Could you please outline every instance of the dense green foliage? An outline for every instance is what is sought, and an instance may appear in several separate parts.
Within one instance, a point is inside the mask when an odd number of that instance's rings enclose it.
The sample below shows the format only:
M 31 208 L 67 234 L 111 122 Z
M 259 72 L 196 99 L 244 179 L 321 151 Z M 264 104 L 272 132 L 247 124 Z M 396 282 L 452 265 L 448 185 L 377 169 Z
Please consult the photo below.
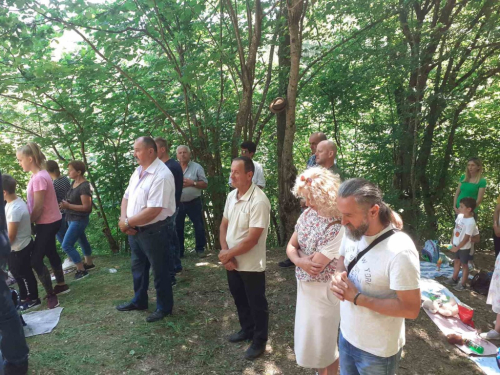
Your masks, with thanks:
M 217 230 L 227 189 L 229 163 L 241 139 L 250 139 L 259 144 L 256 159 L 265 166 L 268 194 L 273 204 L 271 245 L 287 240 L 278 230 L 278 199 L 279 137 L 275 118 L 266 107 L 275 96 L 284 95 L 279 76 L 288 72 L 278 62 L 278 49 L 287 50 L 287 2 L 237 2 L 128 0 L 100 2 L 81 0 L 34 1 L 30 0 L 3 0 L 0 14 L 0 168 L 15 175 L 24 184 L 27 178 L 15 164 L 15 148 L 31 139 L 39 143 L 50 158 L 57 158 L 62 164 L 73 158 L 84 160 L 89 167 L 89 179 L 95 188 L 96 213 L 93 228 L 104 228 L 106 237 L 94 235 L 92 240 L 106 243 L 115 251 L 124 245 L 116 225 L 121 197 L 135 165 L 131 153 L 133 139 L 141 135 L 164 136 L 173 146 L 188 144 L 209 176 L 209 189 L 205 195 L 206 219 L 211 245 L 217 242 Z M 322 130 L 339 145 L 338 164 L 348 177 L 365 177 L 380 184 L 392 206 L 402 212 L 406 227 L 417 239 L 448 238 L 453 222 L 452 204 L 454 191 L 469 156 L 480 156 L 484 161 L 488 186 L 480 213 L 480 229 L 484 234 L 483 241 L 491 235 L 491 217 L 499 188 L 500 159 L 498 155 L 500 44 L 499 17 L 500 5 L 495 1 L 385 1 L 306 1 L 301 25 L 302 51 L 296 118 L 297 133 L 292 134 L 295 166 L 301 171 L 309 155 L 307 139 L 311 132 Z M 60 45 L 73 38 L 78 44 Z

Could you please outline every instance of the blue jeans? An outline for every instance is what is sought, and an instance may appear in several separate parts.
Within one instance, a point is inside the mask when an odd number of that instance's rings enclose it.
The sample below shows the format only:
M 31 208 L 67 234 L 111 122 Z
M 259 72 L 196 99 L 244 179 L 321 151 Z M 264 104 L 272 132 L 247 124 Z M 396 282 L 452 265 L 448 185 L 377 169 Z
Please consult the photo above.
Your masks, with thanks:
M 191 221 L 192 221 L 195 233 L 196 252 L 203 254 L 206 243 L 206 239 L 203 218 L 203 210 L 201 198 L 197 198 L 188 202 L 180 202 L 178 216 L 177 214 L 176 225 L 177 233 L 180 246 L 180 257 L 184 256 L 185 249 L 184 244 L 184 235 L 185 219 L 187 215 Z
M 152 266 L 157 299 L 157 309 L 168 314 L 172 312 L 173 306 L 173 295 L 170 275 L 169 271 L 170 267 L 171 259 L 169 247 L 169 240 L 172 235 L 173 227 L 173 222 L 172 217 L 168 217 L 167 219 L 158 224 L 153 224 L 145 229 L 140 231 L 135 235 L 129 235 L 128 237 L 131 250 L 132 274 L 135 294 L 131 302 L 141 308 L 148 308 L 149 271 Z
M 89 223 L 89 216 L 85 217 L 80 220 L 72 221 L 67 222 L 67 230 L 62 243 L 62 248 L 72 261 L 76 264 L 82 261 L 81 257 L 79 253 L 75 247 L 77 241 L 80 245 L 84 256 L 89 256 L 92 254 L 92 250 L 85 234 L 85 230 Z
M 171 269 L 171 274 L 172 272 L 175 280 L 175 272 L 182 271 L 182 266 L 180 257 L 180 253 L 179 240 L 177 235 L 176 222 L 176 218 L 179 211 L 179 207 L 177 207 L 176 211 L 172 217 L 173 228 L 172 235 L 170 238 L 170 248 L 172 259 L 172 263 L 173 269 Z
M 56 233 L 56 237 L 59 243 L 62 245 L 66 231 L 67 231 L 68 226 L 65 213 L 62 213 L 62 222 L 59 230 L 57 234 Z
M 402 349 L 396 354 L 390 357 L 380 357 L 361 350 L 352 345 L 343 337 L 342 332 L 340 332 L 339 342 L 340 364 L 340 375 L 394 375 L 399 366 L 399 362 L 401 357 Z
M 3 374 L 3 369 L 4 365 L 22 365 L 27 364 L 29 350 L 26 342 L 20 318 L 13 304 L 11 292 L 6 283 L 6 273 L 0 269 L 0 350 L 0 374 Z M 2 359 L 2 354 L 5 359 L 5 363 Z

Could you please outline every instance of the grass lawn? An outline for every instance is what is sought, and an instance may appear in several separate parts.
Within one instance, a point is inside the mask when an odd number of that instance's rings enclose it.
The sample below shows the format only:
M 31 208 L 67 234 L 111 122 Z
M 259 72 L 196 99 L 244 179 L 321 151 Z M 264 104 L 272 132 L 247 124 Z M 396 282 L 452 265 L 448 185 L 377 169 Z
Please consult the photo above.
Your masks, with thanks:
M 91 272 L 88 278 L 75 282 L 72 274 L 67 275 L 71 292 L 60 297 L 60 305 L 64 307 L 59 324 L 52 333 L 28 338 L 30 349 L 30 374 L 246 374 L 315 374 L 312 370 L 300 368 L 296 365 L 293 350 L 293 331 L 296 291 L 295 276 L 292 269 L 280 269 L 276 264 L 285 257 L 283 250 L 269 250 L 268 254 L 267 295 L 270 307 L 270 338 L 265 355 L 251 363 L 242 358 L 248 344 L 232 344 L 226 341 L 226 336 L 239 329 L 236 310 L 229 292 L 224 271 L 213 254 L 202 260 L 189 253 L 183 261 L 184 271 L 180 274 L 174 292 L 175 303 L 174 315 L 156 323 L 146 323 L 147 312 L 118 312 L 114 307 L 132 297 L 132 282 L 129 257 L 121 255 L 96 257 L 97 269 Z M 478 369 L 457 349 L 445 343 L 444 337 L 422 311 L 417 321 L 407 322 L 407 341 L 399 374 L 467 374 L 478 373 Z M 480 312 L 484 322 L 493 320 L 494 316 L 481 300 L 484 309 Z M 151 285 L 150 312 L 155 308 L 154 291 Z M 118 268 L 117 274 L 108 273 L 111 267 Z

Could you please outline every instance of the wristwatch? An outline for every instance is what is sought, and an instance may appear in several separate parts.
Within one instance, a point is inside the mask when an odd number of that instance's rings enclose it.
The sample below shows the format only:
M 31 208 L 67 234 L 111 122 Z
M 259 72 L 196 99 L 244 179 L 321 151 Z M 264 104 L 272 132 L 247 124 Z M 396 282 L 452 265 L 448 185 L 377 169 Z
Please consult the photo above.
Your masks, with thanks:
M 129 228 L 130 228 L 129 221 L 128 223 L 128 218 L 125 218 L 125 222 L 124 220 L 126 226 Z
M 195 180 L 194 182 L 194 186 L 196 187 L 197 186 L 197 182 Z

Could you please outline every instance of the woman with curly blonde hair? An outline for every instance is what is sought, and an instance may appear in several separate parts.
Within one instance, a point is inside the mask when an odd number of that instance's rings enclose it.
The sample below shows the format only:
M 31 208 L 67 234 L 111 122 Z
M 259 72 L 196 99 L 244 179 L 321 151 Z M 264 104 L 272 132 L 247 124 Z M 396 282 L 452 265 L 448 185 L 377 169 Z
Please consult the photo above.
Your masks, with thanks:
M 298 365 L 308 368 L 314 368 L 322 375 L 337 374 L 339 353 L 337 347 L 337 339 L 340 316 L 338 300 L 329 289 L 329 282 L 334 273 L 344 232 L 336 204 L 337 192 L 341 181 L 339 176 L 322 167 L 314 167 L 308 169 L 297 177 L 293 192 L 295 196 L 304 198 L 308 207 L 301 215 L 298 220 L 293 234 L 287 246 L 287 254 L 289 258 L 296 266 L 297 290 L 297 296 L 294 339 L 294 348 Z

